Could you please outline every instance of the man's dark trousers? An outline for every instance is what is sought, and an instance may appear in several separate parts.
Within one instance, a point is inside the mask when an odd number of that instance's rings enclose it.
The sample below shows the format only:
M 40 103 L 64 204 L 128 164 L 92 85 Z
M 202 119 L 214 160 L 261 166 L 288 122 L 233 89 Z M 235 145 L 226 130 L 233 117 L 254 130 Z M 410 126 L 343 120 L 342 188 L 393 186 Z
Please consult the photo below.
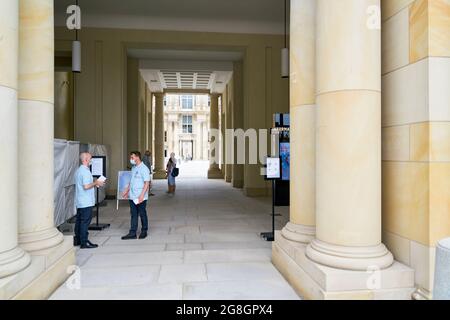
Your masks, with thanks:
M 142 226 L 141 229 L 141 233 L 149 231 L 148 230 L 148 218 L 146 208 L 147 200 L 145 200 L 141 203 L 137 205 L 131 200 L 129 200 L 130 205 L 131 219 L 131 223 L 130 232 L 128 232 L 132 235 L 136 235 L 138 226 L 138 217 L 140 217 Z
M 77 242 L 78 240 L 80 244 L 83 245 L 87 244 L 88 238 L 88 229 L 91 223 L 92 217 L 92 213 L 93 207 L 87 207 L 85 208 L 79 208 L 77 209 L 77 213 L 75 227 L 75 237 Z

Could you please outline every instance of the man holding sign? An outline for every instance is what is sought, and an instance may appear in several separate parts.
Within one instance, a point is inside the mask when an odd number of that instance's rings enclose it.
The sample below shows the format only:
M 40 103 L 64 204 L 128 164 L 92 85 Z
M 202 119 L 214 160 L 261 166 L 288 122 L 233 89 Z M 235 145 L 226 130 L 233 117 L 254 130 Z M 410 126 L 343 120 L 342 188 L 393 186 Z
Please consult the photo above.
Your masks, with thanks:
M 129 233 L 125 236 L 122 237 L 122 240 L 137 239 L 138 217 L 140 217 L 142 226 L 141 227 L 141 232 L 138 239 L 144 239 L 147 237 L 148 227 L 148 219 L 146 210 L 146 206 L 148 198 L 148 193 L 150 178 L 150 172 L 148 167 L 141 161 L 141 155 L 139 151 L 134 151 L 130 153 L 130 164 L 132 165 L 131 180 L 129 184 L 125 189 L 122 195 L 124 199 L 129 199 L 131 218 L 131 224 Z

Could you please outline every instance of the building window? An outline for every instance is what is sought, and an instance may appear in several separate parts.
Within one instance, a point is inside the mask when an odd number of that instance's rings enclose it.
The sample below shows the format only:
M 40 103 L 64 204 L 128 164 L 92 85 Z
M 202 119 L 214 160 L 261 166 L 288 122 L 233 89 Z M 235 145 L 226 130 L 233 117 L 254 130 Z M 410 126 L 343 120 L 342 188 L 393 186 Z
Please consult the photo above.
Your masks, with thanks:
M 183 115 L 182 122 L 183 129 L 183 133 L 193 133 L 192 118 L 192 116 L 188 115 Z
M 181 99 L 182 109 L 192 110 L 193 108 L 193 96 L 189 95 L 185 96 L 182 96 Z
M 168 97 L 164 96 L 163 101 L 163 105 L 166 106 L 167 106 L 167 98 Z
M 167 131 L 164 131 L 164 141 L 167 142 Z

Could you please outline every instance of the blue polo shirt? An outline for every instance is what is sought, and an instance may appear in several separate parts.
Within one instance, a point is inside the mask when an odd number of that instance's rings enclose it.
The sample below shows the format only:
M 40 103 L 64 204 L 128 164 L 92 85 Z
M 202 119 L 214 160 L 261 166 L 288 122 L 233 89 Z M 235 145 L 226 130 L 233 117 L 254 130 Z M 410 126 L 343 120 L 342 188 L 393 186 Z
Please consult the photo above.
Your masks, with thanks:
M 95 206 L 95 197 L 94 188 L 87 190 L 84 189 L 84 185 L 93 183 L 93 177 L 89 169 L 85 165 L 81 165 L 77 170 L 75 174 L 76 196 L 76 200 L 75 200 L 77 208 L 84 208 L 91 207 Z
M 147 166 L 142 162 L 140 164 L 132 168 L 130 186 L 129 199 L 132 200 L 138 199 L 142 192 L 144 187 L 145 182 L 150 182 L 150 172 Z M 144 200 L 148 200 L 148 191 L 144 195 Z

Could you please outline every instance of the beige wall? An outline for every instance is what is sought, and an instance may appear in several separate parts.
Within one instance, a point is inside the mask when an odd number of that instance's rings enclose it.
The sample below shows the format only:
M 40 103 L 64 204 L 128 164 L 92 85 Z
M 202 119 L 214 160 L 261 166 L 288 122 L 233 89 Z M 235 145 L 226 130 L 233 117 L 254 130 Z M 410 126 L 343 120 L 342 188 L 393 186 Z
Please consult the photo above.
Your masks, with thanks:
M 382 69 L 383 103 L 382 129 L 383 137 L 383 217 L 384 241 L 394 254 L 396 259 L 415 268 L 416 284 L 427 291 L 432 290 L 435 245 L 438 240 L 450 236 L 450 96 L 448 88 L 450 81 L 450 0 L 383 0 L 382 5 L 382 31 L 383 63 Z
M 127 61 L 127 66 L 126 99 L 127 103 L 126 107 L 127 111 L 127 129 L 126 133 L 127 143 L 126 152 L 128 155 L 129 152 L 139 150 L 139 122 L 139 107 L 140 103 L 139 98 L 139 80 L 138 59 L 128 58 Z
M 149 136 L 148 135 L 148 119 L 151 106 L 149 99 L 151 99 L 151 94 L 145 81 L 142 77 L 138 69 L 139 61 L 133 58 L 127 58 L 127 89 L 126 93 L 127 109 L 127 129 L 126 133 L 127 141 L 127 154 L 132 151 L 140 151 L 142 156 L 147 149 Z
M 266 128 L 270 121 L 267 114 L 277 111 L 288 111 L 288 81 L 280 79 L 280 50 L 283 45 L 283 37 L 275 35 L 260 35 L 209 33 L 111 29 L 83 28 L 80 37 L 82 44 L 82 73 L 77 76 L 75 115 L 75 139 L 85 142 L 102 143 L 110 146 L 112 152 L 110 177 L 112 193 L 114 193 L 116 182 L 116 172 L 126 167 L 127 142 L 132 142 L 127 136 L 127 96 L 127 65 L 126 48 L 175 48 L 180 49 L 199 48 L 211 50 L 236 50 L 244 53 L 243 68 L 244 88 L 242 101 L 246 116 L 243 127 Z M 252 166 L 245 170 L 246 189 L 251 196 L 265 193 L 265 182 L 259 174 L 259 166 Z M 56 50 L 68 52 L 73 34 L 64 28 L 55 28 Z
M 54 113 L 54 135 L 56 139 L 74 140 L 74 119 L 73 96 L 73 76 L 72 72 L 55 72 L 54 82 L 55 81 L 55 98 Z

